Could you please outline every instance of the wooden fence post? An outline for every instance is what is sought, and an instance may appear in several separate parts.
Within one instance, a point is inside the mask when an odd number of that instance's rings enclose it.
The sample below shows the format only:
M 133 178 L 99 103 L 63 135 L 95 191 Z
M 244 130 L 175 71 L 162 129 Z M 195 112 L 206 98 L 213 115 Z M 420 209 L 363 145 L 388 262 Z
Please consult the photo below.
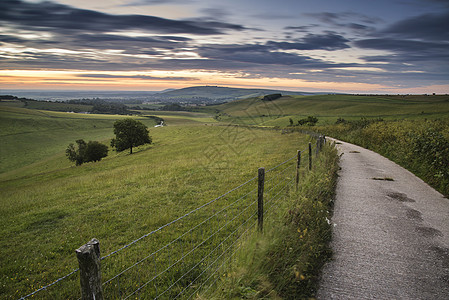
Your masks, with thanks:
M 265 168 L 259 168 L 258 171 L 258 228 L 260 232 L 263 232 L 263 200 L 264 186 Z
M 301 152 L 299 149 L 297 152 L 297 157 L 296 174 L 296 190 L 298 190 L 299 178 L 299 174 L 301 158 Z
M 313 169 L 312 168 L 312 149 L 311 142 L 309 142 L 309 170 Z
M 99 242 L 97 239 L 93 239 L 87 243 L 76 250 L 76 254 L 79 264 L 80 272 L 81 294 L 81 300 L 103 300 L 102 286 L 101 281 L 100 258 L 100 253 Z

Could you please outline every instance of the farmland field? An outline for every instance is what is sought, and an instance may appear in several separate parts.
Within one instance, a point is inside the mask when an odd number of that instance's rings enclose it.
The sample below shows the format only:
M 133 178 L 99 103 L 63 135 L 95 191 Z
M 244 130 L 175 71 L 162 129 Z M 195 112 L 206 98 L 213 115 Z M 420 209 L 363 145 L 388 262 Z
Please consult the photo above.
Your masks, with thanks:
M 109 156 L 100 162 L 86 164 L 76 167 L 63 156 L 68 143 L 78 138 L 97 140 L 107 143 L 112 136 L 112 124 L 119 116 L 71 114 L 3 107 L 1 116 L 2 142 L 8 149 L 2 148 L 1 202 L 0 206 L 1 224 L 1 277 L 0 292 L 3 298 L 17 298 L 71 271 L 77 264 L 73 251 L 93 237 L 100 239 L 103 253 L 108 253 L 155 228 L 218 196 L 255 175 L 259 166 L 271 167 L 294 155 L 299 148 L 304 148 L 306 141 L 303 135 L 297 133 L 285 135 L 280 132 L 230 126 L 205 126 L 213 121 L 208 115 L 188 113 L 162 115 L 167 121 L 168 126 L 160 128 L 149 128 L 154 144 L 138 147 L 133 155 L 111 152 Z M 140 117 L 148 125 L 153 125 L 152 120 Z
M 221 111 L 221 120 L 227 120 L 238 117 L 238 121 L 248 124 L 254 124 L 268 126 L 288 126 L 290 117 L 296 123 L 298 119 L 312 115 L 318 118 L 320 125 L 333 124 L 339 117 L 351 120 L 364 118 L 407 119 L 441 118 L 449 116 L 449 96 L 445 95 L 427 96 L 368 96 L 346 95 L 319 95 L 317 96 L 285 96 L 274 101 L 262 101 L 260 97 L 247 99 L 210 107 Z

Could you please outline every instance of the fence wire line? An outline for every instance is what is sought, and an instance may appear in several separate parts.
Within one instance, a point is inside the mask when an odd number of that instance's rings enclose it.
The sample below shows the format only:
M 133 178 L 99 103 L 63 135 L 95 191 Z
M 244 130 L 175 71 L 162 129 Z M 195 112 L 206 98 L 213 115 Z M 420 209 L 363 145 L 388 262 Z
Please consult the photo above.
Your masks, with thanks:
M 218 197 L 189 212 L 182 216 L 146 234 L 126 245 L 115 251 L 114 251 L 107 255 L 101 258 L 101 260 L 105 259 L 127 248 L 141 240 L 163 229 L 164 228 L 169 226 L 192 214 L 193 213 L 211 204 L 224 197 L 234 191 L 257 179 L 257 175 L 244 183 L 232 189 Z
M 278 179 L 282 176 L 286 174 L 284 173 L 290 168 L 294 167 L 295 165 L 293 164 L 289 166 L 288 166 L 278 173 L 276 177 L 274 177 L 269 180 L 265 181 L 265 185 L 270 182 L 276 179 Z M 282 181 L 278 181 L 280 182 L 276 185 L 270 188 L 272 189 L 268 190 L 266 191 L 269 192 L 274 188 L 278 186 L 278 185 L 282 183 Z
M 266 208 L 264 212 L 268 213 L 271 209 L 272 207 L 276 205 L 277 201 L 280 197 L 279 198 L 275 198 L 279 195 L 291 184 L 294 182 L 294 178 L 293 178 L 288 182 L 287 182 L 285 186 L 274 196 L 268 201 L 267 200 L 267 204 L 270 204 L 270 206 Z
M 218 211 L 213 215 L 212 215 L 203 221 L 184 233 L 162 247 L 148 255 L 144 258 L 135 263 L 102 284 L 104 285 L 108 284 L 110 282 L 123 274 L 139 264 L 143 262 L 152 256 L 156 254 L 173 244 L 180 239 L 197 228 L 228 208 L 240 201 L 253 192 L 254 192 L 258 189 L 256 188 L 255 188 L 232 203 Z
M 236 232 L 245 224 L 256 214 L 254 212 L 249 218 L 232 232 L 219 244 L 207 255 L 199 262 L 196 265 L 186 272 L 175 282 L 161 294 L 156 297 L 155 299 L 159 298 L 161 296 L 167 291 L 169 290 L 187 274 L 191 271 L 208 257 L 214 252 L 222 245 Z M 191 283 L 181 291 L 175 298 L 176 298 L 186 290 L 193 283 Z M 236 217 L 231 220 L 226 224 L 220 228 L 217 232 L 220 231 L 228 224 L 238 217 L 237 215 Z M 245 209 L 246 211 L 251 205 L 255 204 L 255 200 L 254 202 L 247 206 Z M 191 282 L 193 282 L 199 278 L 201 274 L 198 276 Z M 217 258 L 219 258 L 227 251 L 223 251 L 222 255 L 221 255 Z M 232 246 L 235 242 L 228 247 L 228 249 Z M 240 216 L 243 212 L 239 214 Z M 209 265 L 213 265 L 213 262 L 212 264 Z
M 296 159 L 296 155 L 283 162 L 273 167 L 266 171 L 264 172 L 267 173 L 274 170 L 275 169 L 281 166 L 294 159 L 295 157 Z
M 20 298 L 19 300 L 25 299 L 29 297 L 32 297 L 37 293 L 48 288 L 65 279 L 70 276 L 79 271 L 79 268 L 77 268 L 70 273 L 62 277 L 47 285 L 42 287 L 39 289 L 27 295 Z
M 274 170 L 275 169 L 294 159 L 298 156 L 296 155 L 279 164 L 271 168 L 264 173 L 267 173 Z M 301 150 L 300 152 L 302 153 L 306 151 L 307 150 Z
M 124 246 L 112 252 L 105 256 L 101 257 L 101 260 L 105 259 L 131 246 L 141 240 L 181 220 L 199 210 L 221 199 L 236 190 L 240 188 L 257 179 L 257 175 L 247 181 L 212 200 L 191 211 L 180 217 L 144 235 Z M 79 267 L 68 274 L 64 276 L 59 278 L 53 282 L 36 290 L 28 295 L 22 296 L 19 300 L 25 299 L 35 295 L 35 294 L 52 286 L 60 282 L 70 276 L 79 271 Z M 296 158 L 296 155 L 273 167 L 265 172 L 270 172 Z M 319 148 L 316 144 L 312 151 Z M 300 153 L 306 152 L 306 150 L 301 150 Z M 132 266 L 133 267 L 140 263 L 141 261 Z M 104 283 L 105 284 L 111 281 L 112 279 Z M 152 254 L 145 258 L 151 257 Z M 115 278 L 124 272 L 114 277 Z M 124 271 L 125 273 L 129 268 Z
M 227 225 L 238 217 L 246 211 L 249 207 L 253 205 L 256 201 L 251 202 L 246 208 L 220 228 L 208 237 L 193 249 L 191 250 L 190 251 L 164 270 L 162 271 L 137 289 L 131 294 L 129 295 L 125 298 L 123 299 L 127 299 L 134 294 L 139 291 L 147 285 L 151 283 L 151 282 L 159 277 L 181 261 L 191 253 L 197 249 L 207 241 L 217 234 L 219 232 Z M 211 253 L 215 251 L 226 239 L 218 245 Z M 164 293 L 169 289 L 167 289 L 162 293 Z M 178 279 L 177 283 L 180 280 Z
M 219 269 L 223 266 L 225 262 L 224 262 L 219 266 L 215 269 L 215 270 L 200 286 L 197 290 L 201 289 L 208 280 L 217 273 Z M 251 227 L 249 225 L 247 228 L 226 250 L 230 249 L 242 236 L 248 232 Z M 217 281 L 218 277 L 214 280 L 214 282 L 210 284 L 206 290 L 203 292 L 207 292 L 213 284 Z M 220 257 L 224 255 L 225 252 L 224 252 L 209 266 L 212 266 Z M 255 213 L 251 216 L 254 216 L 258 213 Z M 250 218 L 245 222 L 246 224 Z M 233 252 L 235 253 L 238 249 L 237 249 Z M 256 221 L 254 221 L 254 224 L 256 224 Z M 238 227 L 240 227 L 244 225 L 243 223 L 242 225 Z M 190 299 L 192 295 L 188 298 Z

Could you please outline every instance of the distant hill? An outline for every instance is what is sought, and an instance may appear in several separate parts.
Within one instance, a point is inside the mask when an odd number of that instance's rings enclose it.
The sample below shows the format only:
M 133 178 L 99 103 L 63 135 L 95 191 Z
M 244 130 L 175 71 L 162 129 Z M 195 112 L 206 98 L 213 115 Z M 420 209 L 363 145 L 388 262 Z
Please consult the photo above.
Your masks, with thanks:
M 168 102 L 205 102 L 210 103 L 227 102 L 235 100 L 248 98 L 252 97 L 263 96 L 270 94 L 295 95 L 310 95 L 321 94 L 319 93 L 312 93 L 265 89 L 258 89 L 236 88 L 213 86 L 198 86 L 196 87 L 190 87 L 174 90 L 164 91 L 153 96 L 152 98 L 162 100 Z
M 288 126 L 291 118 L 295 125 L 300 120 L 312 116 L 317 117 L 321 123 L 333 124 L 340 118 L 347 120 L 359 120 L 363 118 L 374 119 L 378 118 L 389 119 L 426 119 L 447 118 L 449 114 L 449 95 L 363 95 L 333 94 L 331 95 L 316 95 L 310 96 L 286 95 L 271 101 L 264 101 L 262 97 L 255 97 L 233 101 L 208 107 L 217 111 L 221 121 L 241 122 L 246 124 L 270 126 Z

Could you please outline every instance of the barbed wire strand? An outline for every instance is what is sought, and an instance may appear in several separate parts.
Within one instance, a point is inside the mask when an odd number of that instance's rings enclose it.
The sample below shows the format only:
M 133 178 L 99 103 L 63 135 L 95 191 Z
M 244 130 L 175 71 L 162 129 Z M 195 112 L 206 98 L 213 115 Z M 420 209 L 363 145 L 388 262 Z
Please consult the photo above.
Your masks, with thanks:
M 181 220 L 199 210 L 215 202 L 231 193 L 236 190 L 255 180 L 258 176 L 255 176 L 244 183 L 234 188 L 214 199 L 187 213 L 184 215 L 144 235 L 122 247 L 116 250 L 101 258 L 103 260 L 131 246 L 141 240 Z M 48 288 L 62 281 L 75 273 L 79 271 L 79 268 L 74 270 L 70 273 L 64 276 L 59 278 L 53 282 L 36 290 L 28 295 L 22 296 L 19 300 L 25 299 L 33 296 L 39 292 Z M 297 157 L 296 155 L 283 162 L 271 168 L 264 173 L 270 172 L 274 170 L 292 160 Z M 142 261 L 140 261 L 124 271 L 125 272 L 136 265 Z M 317 150 L 318 146 L 313 147 L 312 152 Z M 117 276 L 104 283 L 105 284 L 118 277 Z M 146 258 L 151 257 L 154 253 L 146 257 Z M 306 151 L 307 150 L 302 150 L 301 153 Z M 123 272 L 118 275 L 119 277 Z
M 182 275 L 179 279 L 168 288 L 167 287 L 166 291 L 170 289 L 185 276 L 196 267 L 206 259 L 212 253 L 216 250 L 220 248 L 220 246 L 224 244 L 226 240 L 227 240 L 245 224 L 246 224 L 248 220 L 252 218 L 255 214 L 251 214 L 250 217 L 246 219 L 246 221 L 239 226 L 231 233 L 219 244 L 206 256 L 199 262 L 193 267 Z M 181 294 L 195 281 L 199 278 L 201 274 L 196 278 L 186 287 L 174 298 L 176 298 Z M 155 298 L 155 299 L 159 298 L 162 294 Z M 232 246 L 235 242 L 230 245 Z M 225 253 L 226 251 L 222 252 Z M 221 257 L 222 255 L 218 256 Z
M 205 223 L 225 210 L 238 202 L 256 190 L 258 189 L 256 188 L 255 188 L 235 201 L 209 217 L 205 220 L 193 227 L 191 229 L 179 236 L 175 239 L 165 245 L 134 264 L 130 266 L 110 279 L 103 283 L 103 285 L 105 285 L 123 274 L 139 264 L 143 262 L 152 256 L 158 253 L 173 244 L 192 231 Z
M 159 277 L 170 269 L 181 261 L 200 246 L 204 244 L 204 243 L 215 235 L 219 232 L 228 224 L 239 216 L 251 206 L 256 202 L 254 201 L 243 210 L 236 216 L 216 231 L 205 240 L 190 251 L 164 270 L 162 271 L 137 289 L 131 294 L 129 295 L 125 298 L 123 299 L 127 299 L 130 297 L 157 278 Z M 219 244 L 221 245 L 223 242 Z
M 127 248 L 141 240 L 163 229 L 164 228 L 169 226 L 192 214 L 193 213 L 211 204 L 222 198 L 236 190 L 257 179 L 257 175 L 244 183 L 232 189 L 218 197 L 206 203 L 195 209 L 176 219 L 144 235 L 128 244 L 109 254 L 101 258 L 101 260 L 105 259 Z
M 39 289 L 27 295 L 20 298 L 19 300 L 25 299 L 29 297 L 32 297 L 37 293 L 43 290 L 46 290 L 47 288 L 52 286 L 65 279 L 70 276 L 79 271 L 79 268 L 72 271 L 72 272 L 62 277 L 47 285 L 42 287 Z
M 272 204 L 270 206 L 266 208 L 265 212 L 266 212 L 270 211 L 272 207 L 276 205 L 277 201 L 279 198 L 275 198 L 283 192 L 288 186 L 294 182 L 294 178 L 287 182 L 287 183 L 282 190 L 279 191 L 274 197 L 275 199 L 270 199 L 270 201 L 266 203 L 268 204 Z
M 221 265 L 217 267 L 213 273 L 203 282 L 197 290 L 201 289 L 209 279 L 213 277 L 218 271 L 224 263 L 221 264 Z M 244 231 L 235 241 L 228 249 L 234 245 L 242 236 L 248 232 L 251 227 L 249 226 L 248 226 L 247 230 Z M 207 292 L 210 288 L 218 279 L 218 276 L 214 281 L 214 282 L 210 284 L 206 290 L 203 292 Z M 210 264 L 211 267 L 220 257 L 224 255 L 225 252 L 223 252 L 215 261 Z M 254 213 L 253 216 L 256 216 L 257 214 L 258 213 Z M 254 225 L 255 225 L 257 221 L 254 221 Z M 247 219 L 250 220 L 251 218 Z M 189 299 L 191 298 L 190 296 Z
M 199 275 L 198 276 L 195 280 L 201 276 L 202 275 L 216 263 L 226 252 L 227 251 L 223 251 L 223 253 L 217 257 L 214 261 L 210 263 L 208 267 Z M 237 228 L 234 232 L 238 231 L 241 227 L 247 224 L 249 220 L 251 220 L 255 215 L 256 217 L 257 213 L 253 213 L 248 219 Z M 220 266 L 197 288 L 197 290 L 201 289 L 204 284 L 214 275 L 221 266 Z M 241 237 L 242 236 L 252 227 L 248 226 L 248 228 L 238 237 L 235 240 L 228 248 L 228 249 L 232 247 Z M 189 299 L 191 298 L 193 294 L 188 298 Z M 256 224 L 256 221 L 254 221 L 254 224 Z
M 292 160 L 296 158 L 297 157 L 296 155 L 279 164 L 273 167 L 266 171 L 264 172 L 266 173 L 270 172 L 283 165 Z

